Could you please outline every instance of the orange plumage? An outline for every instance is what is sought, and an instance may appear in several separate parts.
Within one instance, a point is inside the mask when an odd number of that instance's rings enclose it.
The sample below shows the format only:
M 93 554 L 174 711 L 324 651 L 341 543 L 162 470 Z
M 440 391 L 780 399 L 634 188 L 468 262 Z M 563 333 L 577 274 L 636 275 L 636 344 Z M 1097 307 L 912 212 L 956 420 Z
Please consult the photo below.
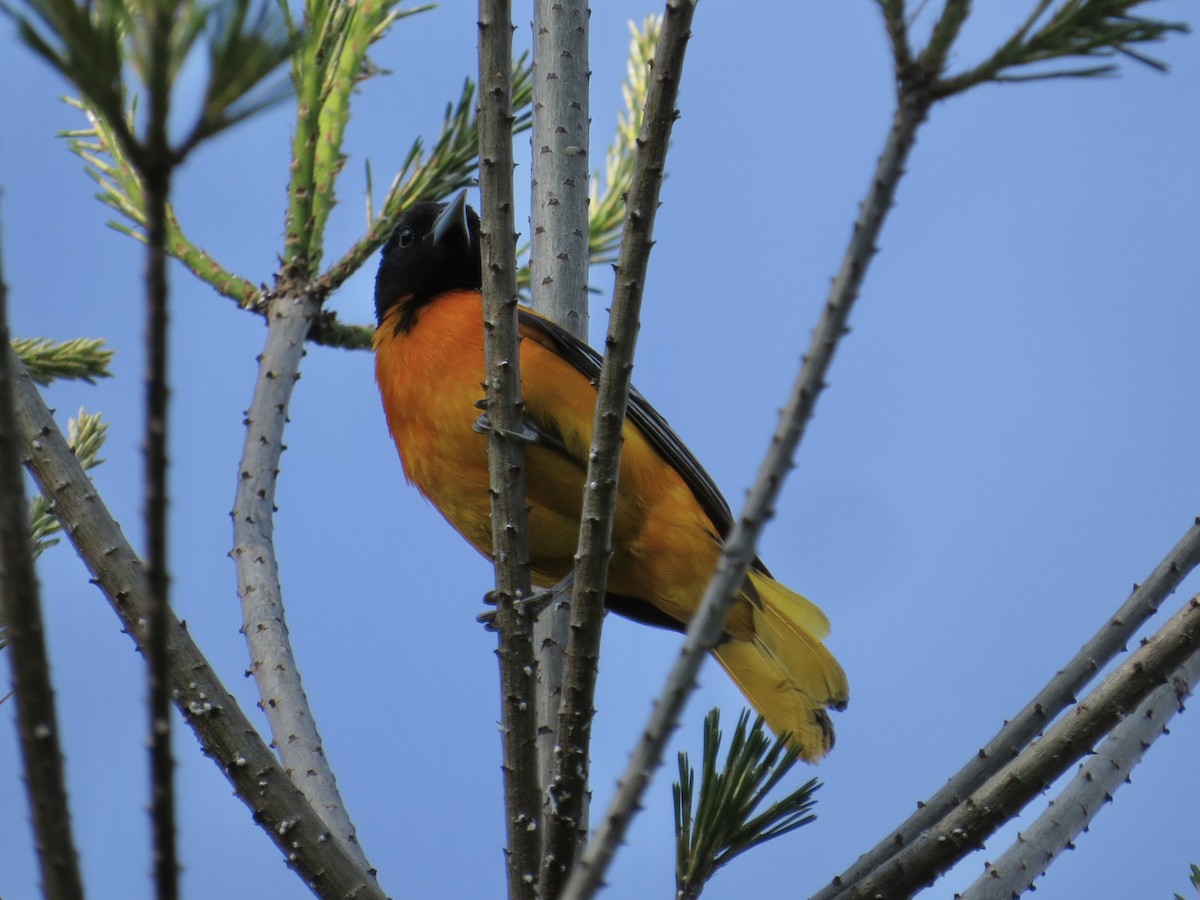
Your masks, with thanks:
M 469 542 L 487 556 L 492 548 L 486 436 L 475 431 L 484 365 L 478 221 L 460 198 L 452 205 L 418 204 L 402 217 L 384 250 L 377 283 L 376 374 L 387 419 L 407 476 Z M 700 602 L 732 520 L 727 506 L 703 469 L 649 404 L 635 392 L 625 426 L 606 600 L 609 609 L 650 624 L 683 630 Z M 538 437 L 525 450 L 532 575 L 536 585 L 549 587 L 572 571 L 596 395 L 593 383 L 600 357 L 565 331 L 528 310 L 520 310 L 522 392 L 528 426 Z M 806 759 L 817 760 L 833 745 L 833 730 L 825 708 L 843 708 L 849 695 L 844 672 L 821 642 L 829 624 L 817 607 L 772 579 L 758 563 L 725 623 L 726 637 L 713 653 L 774 731 L 791 731 Z

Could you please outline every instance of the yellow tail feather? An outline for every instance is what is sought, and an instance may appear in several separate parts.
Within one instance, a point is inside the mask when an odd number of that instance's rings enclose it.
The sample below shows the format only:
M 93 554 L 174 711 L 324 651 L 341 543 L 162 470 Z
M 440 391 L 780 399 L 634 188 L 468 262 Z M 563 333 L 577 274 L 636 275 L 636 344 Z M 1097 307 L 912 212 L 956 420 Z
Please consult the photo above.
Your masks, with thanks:
M 817 606 L 767 576 L 752 571 L 749 577 L 760 603 L 751 606 L 754 632 L 750 640 L 728 639 L 713 650 L 718 661 L 775 733 L 789 732 L 800 746 L 803 759 L 817 761 L 832 749 L 835 733 L 826 708 L 843 709 L 848 701 L 848 684 L 844 671 L 820 640 L 829 633 L 829 622 Z M 737 602 L 751 604 L 745 596 Z

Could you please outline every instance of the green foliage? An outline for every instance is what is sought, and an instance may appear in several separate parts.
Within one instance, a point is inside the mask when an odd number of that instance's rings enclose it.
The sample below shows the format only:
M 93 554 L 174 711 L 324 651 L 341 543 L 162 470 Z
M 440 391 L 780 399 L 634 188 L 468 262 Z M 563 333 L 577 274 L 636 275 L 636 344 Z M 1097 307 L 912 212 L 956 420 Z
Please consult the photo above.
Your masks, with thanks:
M 141 242 L 145 241 L 145 201 L 141 180 L 129 159 L 122 150 L 112 124 L 84 101 L 64 97 L 65 102 L 83 113 L 88 121 L 88 128 L 62 132 L 70 150 L 84 162 L 84 171 L 99 187 L 96 198 L 120 215 L 123 220 L 109 220 L 108 226 Z M 167 249 L 170 254 L 185 264 L 195 275 L 244 308 L 252 308 L 262 293 L 257 285 L 228 271 L 184 234 L 169 204 L 167 214 Z M 127 115 L 131 120 L 137 109 L 131 104 Z
M 124 106 L 123 66 L 125 59 L 123 43 L 130 24 L 128 6 L 120 0 L 103 0 L 81 5 L 72 0 L 27 0 L 22 4 L 31 14 L 26 16 L 8 2 L 0 3 L 0 8 L 16 22 L 22 40 L 67 79 L 79 86 L 86 85 L 90 104 L 108 118 L 120 119 Z M 127 127 L 122 127 L 121 142 L 132 143 L 132 135 Z
M 589 221 L 589 249 L 592 265 L 616 263 L 625 215 L 625 196 L 631 184 L 636 157 L 636 142 L 642 126 L 643 111 L 648 91 L 651 65 L 662 28 L 662 15 L 652 15 L 645 18 L 640 28 L 630 23 L 631 36 L 626 78 L 622 85 L 624 109 L 619 115 L 614 139 L 606 154 L 603 182 L 599 171 L 594 173 L 590 188 Z
M 152 30 L 166 16 L 166 92 L 203 35 L 209 66 L 200 110 L 182 140 L 167 149 L 169 167 L 176 165 L 200 142 L 287 98 L 291 87 L 285 78 L 268 84 L 269 77 L 292 55 L 303 34 L 290 26 L 283 7 L 264 0 L 222 0 L 205 6 L 186 0 L 145 5 L 134 0 L 101 0 L 80 6 L 72 0 L 25 0 L 28 16 L 1 0 L 5 12 L 16 20 L 24 41 L 75 84 L 81 99 L 66 101 L 86 113 L 89 128 L 64 133 L 71 150 L 85 161 L 85 171 L 100 186 L 99 199 L 127 220 L 109 224 L 144 242 L 147 213 L 143 176 L 149 146 L 136 138 L 138 104 L 123 80 L 126 62 L 145 80 L 150 77 Z M 260 293 L 253 283 L 231 275 L 185 237 L 168 205 L 166 214 L 168 250 L 221 292 L 247 307 Z
M 960 74 L 941 78 L 941 70 L 970 8 L 969 0 L 949 0 L 918 63 L 939 78 L 933 89 L 935 97 L 947 97 L 984 82 L 1012 82 L 1071 77 L 1092 77 L 1116 74 L 1117 66 L 1112 62 L 1058 69 L 1044 67 L 1045 63 L 1066 58 L 1107 59 L 1122 55 L 1165 72 L 1166 65 L 1136 49 L 1135 45 L 1161 41 L 1169 32 L 1187 33 L 1186 24 L 1160 21 L 1134 15 L 1132 11 L 1152 0 L 1067 0 L 1056 7 L 1053 0 L 1039 0 L 1025 20 L 988 60 Z M 891 30 L 892 18 L 903 15 L 903 4 L 894 0 L 880 1 Z
M 254 91 L 285 50 L 292 62 L 292 82 L 297 98 L 287 235 L 283 257 L 292 276 L 311 281 L 322 295 L 334 291 L 379 249 L 399 214 L 415 202 L 442 198 L 473 184 L 477 175 L 478 139 L 474 81 L 466 79 L 456 101 L 447 104 L 439 133 L 431 143 L 416 138 L 378 205 L 374 202 L 371 166 L 367 160 L 366 230 L 362 236 L 319 276 L 324 230 L 336 198 L 335 184 L 345 165 L 342 143 L 350 112 L 349 98 L 362 82 L 383 72 L 368 57 L 369 48 L 399 20 L 431 7 L 397 10 L 398 0 L 374 0 L 358 4 L 309 2 L 301 28 L 285 4 L 275 16 L 260 7 L 255 14 L 245 0 L 228 0 L 201 19 L 178 25 L 174 53 L 194 42 L 202 25 L 208 27 L 213 74 L 205 96 L 204 111 L 183 149 L 277 101 L 287 92 L 280 83 Z M 661 28 L 661 16 L 649 16 L 639 28 L 632 25 L 627 77 L 623 85 L 625 105 L 602 172 L 594 172 L 591 189 L 589 245 L 592 265 L 615 262 L 624 220 L 624 199 L 632 177 L 653 55 Z M 87 117 L 87 127 L 62 133 L 98 188 L 97 198 L 120 216 L 108 225 L 144 243 L 146 211 L 142 179 L 126 142 L 137 116 L 136 96 L 105 109 L 96 104 L 93 93 L 82 91 L 82 99 L 66 99 Z M 261 281 L 230 271 L 190 238 L 168 206 L 166 249 L 196 276 L 245 309 L 264 313 L 266 300 Z M 373 328 L 340 323 L 330 314 L 313 323 L 312 335 L 319 342 L 356 349 L 369 349 Z M 513 64 L 514 133 L 530 128 L 532 85 L 528 58 L 524 55 Z M 240 52 L 258 59 L 242 68 L 233 63 Z M 522 287 L 528 284 L 527 266 L 517 276 Z
M 288 27 L 298 39 L 291 57 L 293 83 L 297 97 L 296 122 L 292 140 L 293 162 L 288 191 L 289 200 L 284 258 L 285 269 L 291 276 L 307 280 L 316 276 L 323 250 L 324 227 L 335 200 L 334 183 L 345 162 L 341 149 L 350 112 L 349 98 L 359 82 L 377 71 L 368 61 L 367 50 L 400 18 L 420 12 L 429 7 L 399 12 L 399 0 L 370 0 L 360 3 L 307 0 L 304 9 L 304 29 L 299 29 L 288 11 Z
M 722 739 L 718 709 L 712 709 L 705 721 L 702 771 L 698 802 L 695 791 L 695 772 L 691 769 L 686 752 L 679 754 L 680 780 L 673 785 L 677 853 L 676 864 L 677 897 L 683 900 L 699 897 L 707 882 L 717 870 L 748 849 L 795 830 L 815 820 L 813 795 L 820 784 L 813 778 L 757 815 L 755 811 L 799 759 L 799 747 L 788 745 L 785 734 L 773 740 L 764 730 L 763 718 L 759 715 L 747 733 L 749 711 L 742 711 L 723 768 L 718 772 L 717 760 Z
M 380 204 L 378 217 L 369 197 L 367 232 L 322 275 L 316 274 L 323 251 L 323 236 L 329 213 L 336 202 L 335 183 L 345 164 L 342 148 L 351 95 L 364 80 L 384 72 L 369 61 L 368 50 L 398 21 L 431 7 L 397 10 L 398 0 L 359 3 L 309 3 L 302 29 L 283 5 L 278 16 L 251 15 L 245 2 L 219 6 L 209 19 L 213 43 L 210 62 L 226 74 L 212 77 L 205 102 L 206 113 L 185 146 L 274 102 L 286 93 L 282 84 L 252 93 L 251 77 L 265 73 L 266 61 L 240 69 L 227 62 L 240 52 L 255 54 L 260 45 L 273 49 L 272 61 L 285 51 L 292 60 L 292 82 L 298 93 L 289 200 L 288 234 L 283 255 L 293 276 L 315 280 L 317 290 L 326 294 L 335 289 L 382 245 L 396 217 L 412 203 L 446 196 L 473 183 L 477 170 L 478 134 L 475 116 L 475 84 L 468 78 L 456 102 L 448 104 L 440 132 L 428 150 L 423 139 L 415 140 Z M 124 139 L 137 115 L 136 97 L 119 105 L 117 114 L 98 108 L 86 91 L 80 99 L 67 99 L 87 117 L 87 127 L 62 134 L 99 188 L 97 198 L 121 217 L 109 225 L 141 242 L 145 240 L 146 210 L 142 180 Z M 262 313 L 266 308 L 261 283 L 228 270 L 189 238 L 169 208 L 167 251 L 186 265 L 195 275 L 244 308 Z M 526 130 L 531 122 L 532 83 L 529 62 L 524 56 L 514 64 L 514 131 Z M 317 322 L 313 333 L 323 342 L 362 349 L 370 346 L 371 328 L 341 325 L 330 317 Z
M 284 78 L 263 84 L 291 55 L 300 36 L 287 28 L 279 6 L 263 2 L 253 11 L 248 0 L 223 0 L 199 14 L 208 31 L 209 77 L 199 118 L 188 143 L 194 144 L 285 100 L 291 93 L 290 83 Z M 173 53 L 177 64 L 184 58 Z
M 1191 864 L 1190 881 L 1197 895 L 1200 895 L 1200 865 Z M 1176 893 L 1174 896 L 1175 900 L 1186 900 L 1181 894 Z
M 18 338 L 12 340 L 12 347 L 33 380 L 40 385 L 46 385 L 56 379 L 78 379 L 92 383 L 94 379 L 111 377 L 108 367 L 114 354 L 112 350 L 106 349 L 102 339 L 79 338 L 63 342 L 56 342 L 43 338 Z
M 286 28 L 281 8 L 264 0 L 222 0 L 208 5 L 185 0 L 147 4 L 129 0 L 98 0 L 80 5 L 73 0 L 23 0 L 27 15 L 5 1 L 1 8 L 16 21 L 22 40 L 76 86 L 91 110 L 108 125 L 113 141 L 137 168 L 143 163 L 143 147 L 135 136 L 133 116 L 127 116 L 127 89 L 123 69 L 127 62 L 145 83 L 151 72 L 152 30 L 160 16 L 168 17 L 166 77 L 172 84 L 203 34 L 210 69 L 200 111 L 184 139 L 171 151 L 176 163 L 203 140 L 284 99 L 289 92 L 286 80 L 262 87 L 263 82 L 289 57 L 300 35 Z

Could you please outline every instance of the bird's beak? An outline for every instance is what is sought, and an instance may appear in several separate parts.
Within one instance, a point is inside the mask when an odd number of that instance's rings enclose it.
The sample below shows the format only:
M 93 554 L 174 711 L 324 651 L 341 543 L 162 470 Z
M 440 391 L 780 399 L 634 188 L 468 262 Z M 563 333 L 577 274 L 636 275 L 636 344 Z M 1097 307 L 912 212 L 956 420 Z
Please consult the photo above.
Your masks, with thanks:
M 466 212 L 466 190 L 464 189 L 452 200 L 445 205 L 435 220 L 433 228 L 434 243 L 439 244 L 449 235 L 456 233 L 460 234 L 464 241 L 469 243 L 469 233 Z

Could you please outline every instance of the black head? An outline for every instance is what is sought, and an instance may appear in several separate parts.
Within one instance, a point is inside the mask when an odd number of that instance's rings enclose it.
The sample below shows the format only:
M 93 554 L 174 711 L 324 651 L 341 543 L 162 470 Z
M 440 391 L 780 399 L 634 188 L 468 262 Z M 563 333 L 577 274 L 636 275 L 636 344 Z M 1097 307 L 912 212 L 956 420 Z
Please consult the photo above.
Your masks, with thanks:
M 407 331 L 414 325 L 421 308 L 450 290 L 479 290 L 481 286 L 481 270 L 479 217 L 467 204 L 464 191 L 448 203 L 421 202 L 408 209 L 400 219 L 382 250 L 375 291 L 377 322 L 382 323 L 385 315 L 395 306 L 401 307 L 395 322 L 396 331 Z

